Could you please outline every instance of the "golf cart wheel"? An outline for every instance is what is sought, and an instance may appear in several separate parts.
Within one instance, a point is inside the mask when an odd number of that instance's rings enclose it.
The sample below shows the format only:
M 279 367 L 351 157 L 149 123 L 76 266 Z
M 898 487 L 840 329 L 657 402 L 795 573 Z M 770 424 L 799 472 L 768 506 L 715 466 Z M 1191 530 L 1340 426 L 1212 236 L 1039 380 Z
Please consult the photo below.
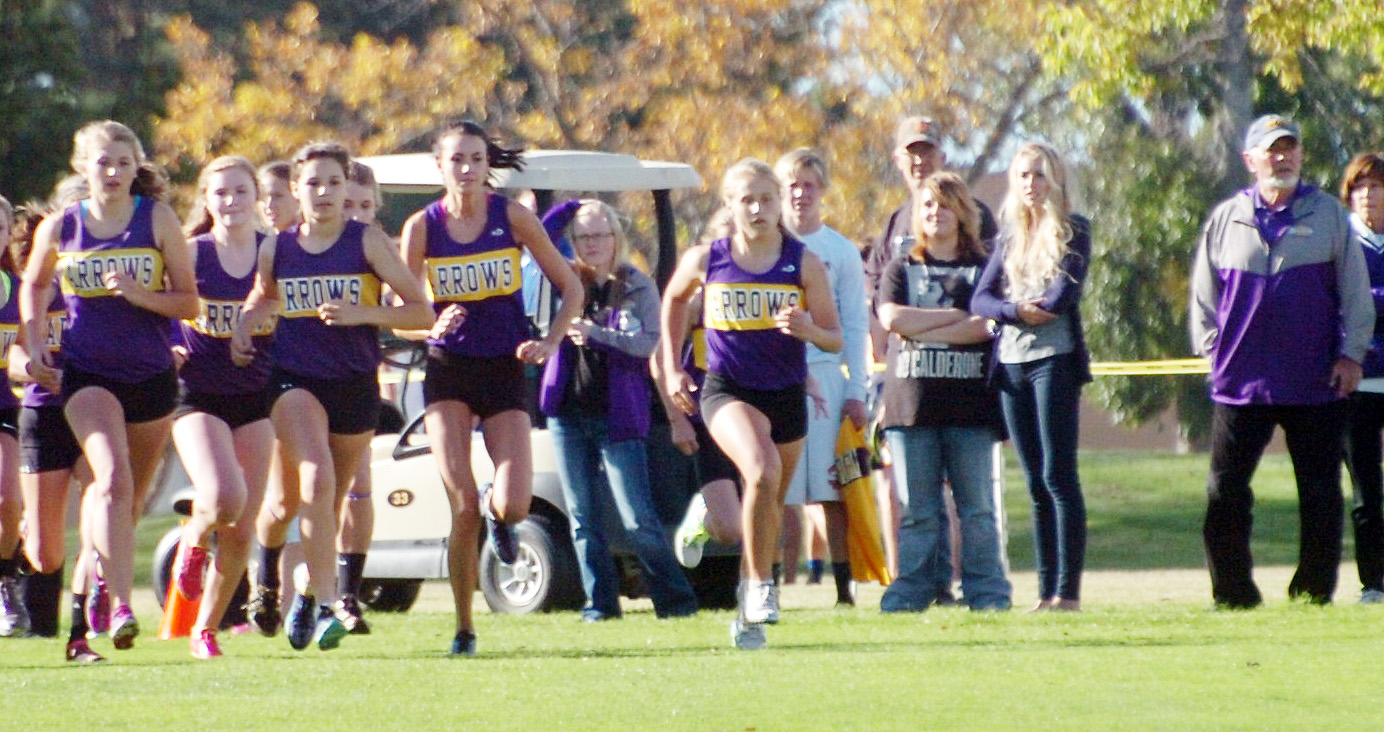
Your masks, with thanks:
M 378 612 L 407 612 L 413 605 L 421 592 L 422 579 L 377 579 L 367 578 L 362 581 L 360 600 L 368 609 Z
M 501 562 L 489 542 L 481 547 L 479 584 L 487 604 L 494 613 L 523 614 L 539 611 L 570 610 L 579 609 L 584 601 L 574 554 L 567 533 L 553 520 L 543 515 L 532 514 L 514 527 L 519 541 L 518 559 L 511 566 Z

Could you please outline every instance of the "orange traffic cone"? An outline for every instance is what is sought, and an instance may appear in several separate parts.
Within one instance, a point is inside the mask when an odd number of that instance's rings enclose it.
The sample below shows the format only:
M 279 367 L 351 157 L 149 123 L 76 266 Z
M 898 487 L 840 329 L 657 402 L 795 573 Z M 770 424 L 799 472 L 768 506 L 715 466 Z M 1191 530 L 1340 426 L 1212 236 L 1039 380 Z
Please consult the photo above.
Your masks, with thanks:
M 170 578 L 166 594 L 163 614 L 159 629 L 159 637 L 164 640 L 190 636 L 192 628 L 196 621 L 200 606 L 200 597 L 196 600 L 188 600 L 177 588 L 177 576 L 175 571 Z

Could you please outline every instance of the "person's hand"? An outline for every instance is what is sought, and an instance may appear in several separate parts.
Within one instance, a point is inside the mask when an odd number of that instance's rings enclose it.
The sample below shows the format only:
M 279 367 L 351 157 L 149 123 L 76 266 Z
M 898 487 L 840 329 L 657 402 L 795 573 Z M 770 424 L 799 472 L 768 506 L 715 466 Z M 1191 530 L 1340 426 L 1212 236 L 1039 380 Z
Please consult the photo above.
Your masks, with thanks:
M 798 306 L 790 306 L 784 305 L 774 316 L 775 324 L 780 332 L 803 340 L 807 339 L 806 329 L 811 326 L 813 322 L 809 313 Z
M 698 405 L 691 395 L 697 390 L 697 385 L 685 371 L 678 367 L 674 367 L 665 371 L 665 389 L 672 404 L 685 415 L 694 415 Z
M 248 330 L 239 326 L 234 332 L 231 339 L 230 350 L 232 361 L 237 367 L 245 367 L 252 363 L 257 354 L 257 350 L 254 345 Z
M 465 322 L 467 311 L 465 307 L 456 303 L 447 306 L 438 316 L 433 326 L 429 332 L 429 339 L 440 340 L 453 332 Z
M 843 403 L 842 412 L 843 418 L 850 420 L 854 429 L 863 430 L 868 422 L 868 415 L 864 401 L 853 399 L 848 399 Z
M 34 382 L 52 394 L 61 394 L 62 371 L 53 367 L 51 354 L 44 349 L 26 364 L 26 370 Z
M 584 347 L 591 331 L 595 326 L 594 322 L 588 319 L 582 318 L 583 319 L 574 320 L 570 325 L 567 332 L 567 336 L 577 347 Z
M 541 365 L 552 355 L 556 348 L 553 344 L 545 340 L 529 340 L 521 343 L 516 350 L 516 357 L 522 362 Z
M 367 308 L 352 304 L 342 298 L 325 302 L 318 306 L 317 311 L 319 319 L 326 324 L 332 326 L 352 326 L 369 324 L 366 318 Z
M 806 394 L 812 401 L 814 408 L 814 413 L 816 418 L 827 418 L 829 414 L 825 397 L 821 393 L 818 381 L 813 377 L 809 375 L 804 382 L 804 390 Z
M 1034 300 L 1025 302 L 1018 303 L 1016 307 L 1018 318 L 1024 323 L 1031 326 L 1036 326 L 1043 325 L 1056 319 L 1057 315 L 1041 308 L 1038 304 L 1040 301 Z
M 189 352 L 185 346 L 176 345 L 171 347 L 175 368 L 180 369 L 186 362 L 189 356 Z
M 1330 377 L 1330 385 L 1338 397 L 1344 398 L 1355 392 L 1362 378 L 1362 368 L 1360 364 L 1346 357 L 1339 357 L 1333 365 Z
M 672 442 L 677 449 L 684 454 L 690 456 L 696 453 L 699 446 L 696 435 L 696 431 L 687 416 L 677 413 L 669 414 L 669 420 Z
M 136 278 L 123 270 L 116 269 L 103 274 L 102 279 L 107 290 L 120 297 L 125 297 L 134 292 L 147 290 Z

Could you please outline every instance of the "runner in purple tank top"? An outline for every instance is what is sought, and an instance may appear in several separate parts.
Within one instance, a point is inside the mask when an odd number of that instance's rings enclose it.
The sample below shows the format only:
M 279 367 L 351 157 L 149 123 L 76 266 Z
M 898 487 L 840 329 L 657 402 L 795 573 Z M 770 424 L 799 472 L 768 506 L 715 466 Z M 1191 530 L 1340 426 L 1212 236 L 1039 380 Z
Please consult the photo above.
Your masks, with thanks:
M 22 507 L 19 484 L 17 426 L 18 402 L 7 380 L 0 389 L 0 636 L 13 636 L 25 630 L 17 565 Z M 18 288 L 18 272 L 10 245 L 14 215 L 13 206 L 0 195 L 0 281 L 0 349 L 0 363 L 6 366 L 9 348 L 17 338 L 19 327 Z
M 168 439 L 177 385 L 169 345 L 169 318 L 194 317 L 197 311 L 197 293 L 191 266 L 177 216 L 168 206 L 133 189 L 140 174 L 147 186 L 150 173 L 138 138 L 126 126 L 110 121 L 88 123 L 76 133 L 72 165 L 86 177 L 92 197 L 41 223 L 23 278 L 20 304 L 27 343 L 46 342 L 46 312 L 55 275 L 60 275 L 69 316 L 63 338 L 65 361 L 61 374 L 53 368 L 48 353 L 40 350 L 30 364 L 35 381 L 67 399 L 63 411 L 93 470 L 95 494 L 106 510 L 96 513 L 90 529 L 114 606 L 109 632 L 117 649 L 131 648 L 139 629 L 131 609 L 135 518 Z
M 418 285 L 383 232 L 346 219 L 343 212 L 350 158 L 345 148 L 336 143 L 318 143 L 303 148 L 294 156 L 292 182 L 304 221 L 261 245 L 256 283 L 232 339 L 232 358 L 239 364 L 250 364 L 259 352 L 251 335 L 278 312 L 280 317 L 271 351 L 274 366 L 270 379 L 273 402 L 271 413 L 276 435 L 297 466 L 298 484 L 281 486 L 284 495 L 265 498 L 265 506 L 278 505 L 292 511 L 276 519 L 287 521 L 298 511 L 309 575 L 308 588 L 296 597 L 287 625 L 290 644 L 300 650 L 313 641 L 324 651 L 336 647 L 347 631 L 333 612 L 337 594 L 335 570 L 335 539 L 341 503 L 372 436 L 378 416 L 378 328 L 426 329 L 434 318 Z M 402 304 L 393 307 L 380 302 L 381 283 L 392 287 Z
M 673 404 L 688 415 L 695 409 L 692 393 L 696 386 L 680 364 L 680 348 L 687 335 L 687 304 L 702 287 L 709 371 L 701 390 L 700 408 L 710 433 L 739 470 L 744 488 L 744 557 L 740 590 L 740 611 L 732 626 L 733 643 L 739 648 L 756 649 L 765 645 L 763 624 L 778 622 L 778 593 L 770 572 L 778 543 L 785 494 L 806 433 L 805 341 L 831 353 L 842 349 L 843 338 L 824 265 L 801 242 L 785 234 L 780 221 L 780 185 L 771 168 L 764 162 L 746 158 L 730 168 L 722 179 L 721 194 L 732 214 L 736 232 L 729 238 L 692 248 L 682 257 L 665 290 L 662 312 L 662 361 L 665 371 L 664 385 Z
M 268 357 L 263 353 L 245 366 L 236 365 L 231 359 L 230 340 L 255 279 L 258 250 L 265 236 L 257 231 L 255 169 L 242 157 L 220 157 L 205 166 L 198 180 L 198 199 L 187 229 L 201 304 L 199 317 L 179 323 L 181 344 L 174 349 L 182 361 L 180 372 L 181 397 L 173 432 L 174 445 L 197 492 L 191 519 L 186 523 L 174 568 L 178 592 L 190 599 L 202 598 L 189 645 L 194 658 L 207 659 L 222 655 L 215 635 L 247 564 L 257 514 L 264 494 L 274 430 L 268 418 Z M 272 330 L 272 321 L 257 335 L 262 353 Z M 212 533 L 216 535 L 215 562 L 209 562 Z
M 514 562 L 518 544 L 511 527 L 527 516 L 531 498 L 532 468 L 529 437 L 531 422 L 524 408 L 523 363 L 541 364 L 554 352 L 583 305 L 584 288 L 574 271 L 554 246 L 535 214 L 487 189 L 491 168 L 521 168 L 520 151 L 503 148 L 475 122 L 462 122 L 443 129 L 432 146 L 446 189 L 444 198 L 410 217 L 402 230 L 402 255 L 417 282 L 426 283 L 439 319 L 428 336 L 429 352 L 424 392 L 426 407 L 425 424 L 453 511 L 448 560 L 457 622 L 451 653 L 459 655 L 475 654 L 475 635 L 470 612 L 477 574 L 480 516 L 485 517 L 496 552 L 503 562 Z M 562 304 L 544 340 L 529 340 L 522 303 L 519 260 L 525 248 L 560 292 Z M 495 484 L 478 500 L 470 456 L 472 424 L 478 418 L 495 468 Z

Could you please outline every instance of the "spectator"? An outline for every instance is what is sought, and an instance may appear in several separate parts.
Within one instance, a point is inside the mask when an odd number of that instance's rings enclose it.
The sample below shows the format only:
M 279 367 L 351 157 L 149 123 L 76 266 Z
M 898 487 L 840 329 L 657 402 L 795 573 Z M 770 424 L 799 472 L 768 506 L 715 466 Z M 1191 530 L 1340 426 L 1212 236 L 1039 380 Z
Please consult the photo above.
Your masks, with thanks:
M 1080 389 L 1091 377 L 1078 306 L 1090 256 L 1089 222 L 1070 211 L 1066 168 L 1056 152 L 1046 145 L 1028 142 L 1019 149 L 1008 170 L 1008 191 L 1001 209 L 1002 231 L 971 302 L 972 311 L 995 322 L 997 362 L 994 369 L 1007 427 L 1025 474 L 1032 501 L 1039 599 L 1033 610 L 1078 610 L 1086 540 L 1086 513 L 1078 475 L 1077 456 Z
M 1210 389 L 1214 407 L 1207 511 L 1203 531 L 1215 603 L 1226 608 L 1252 608 L 1263 602 L 1253 578 L 1250 545 L 1253 494 L 1249 483 L 1275 425 L 1282 426 L 1297 480 L 1300 503 L 1300 560 L 1288 589 L 1289 597 L 1329 604 L 1334 592 L 1341 549 L 1342 501 L 1340 490 L 1341 436 L 1346 420 L 1347 396 L 1356 390 L 1375 317 L 1363 253 L 1353 241 L 1347 212 L 1333 197 L 1299 180 L 1303 156 L 1298 125 L 1280 115 L 1266 115 L 1254 121 L 1246 133 L 1242 156 L 1254 184 L 1215 207 L 1201 232 L 1191 278 L 1190 327 L 1193 350 L 1211 361 Z

